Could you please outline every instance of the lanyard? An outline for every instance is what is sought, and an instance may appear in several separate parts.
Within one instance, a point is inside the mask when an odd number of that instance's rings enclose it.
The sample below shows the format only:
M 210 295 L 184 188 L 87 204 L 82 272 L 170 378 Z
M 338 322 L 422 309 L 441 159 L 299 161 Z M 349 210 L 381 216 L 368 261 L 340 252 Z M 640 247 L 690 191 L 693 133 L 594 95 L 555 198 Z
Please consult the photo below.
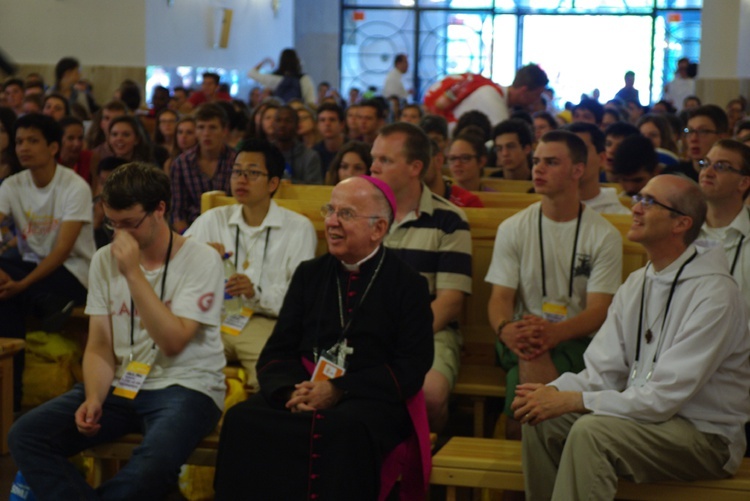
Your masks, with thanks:
M 166 280 L 172 247 L 173 241 L 173 233 L 170 229 L 170 235 L 168 247 L 165 258 L 164 267 L 164 271 L 161 282 L 160 301 L 163 302 L 165 289 Z M 131 348 L 134 344 L 134 303 L 131 295 L 130 324 L 130 338 Z M 155 350 L 155 342 L 151 348 Z
M 263 276 L 265 259 L 268 246 L 271 228 L 267 226 L 264 247 L 260 270 L 260 275 L 258 279 L 258 291 L 262 293 L 261 281 Z M 239 269 L 238 268 L 239 240 L 240 230 L 239 225 L 237 225 L 236 230 L 234 261 L 235 270 Z M 250 249 L 246 249 L 246 263 L 249 258 Z
M 741 249 L 745 236 L 746 235 L 741 235 L 736 249 L 731 268 L 730 273 L 733 276 L 739 257 Z
M 634 369 L 632 377 L 635 378 L 637 366 L 640 358 L 642 339 L 642 331 L 644 311 L 644 305 L 645 287 L 648 267 L 651 263 L 649 262 L 644 270 L 642 286 L 642 291 L 640 305 L 640 309 L 637 342 Z M 664 328 L 670 306 L 676 286 L 681 275 L 686 266 L 698 255 L 697 249 L 693 255 L 682 264 L 677 273 L 671 285 L 669 294 L 665 308 L 664 315 L 660 332 L 662 332 Z M 653 358 L 653 363 L 655 363 L 659 349 L 658 346 Z M 661 345 L 662 340 L 661 338 L 658 345 Z
M 577 220 L 574 243 L 570 269 L 569 286 L 569 297 L 572 298 L 573 292 L 573 281 L 578 239 L 582 215 L 583 205 L 579 201 L 579 210 Z M 541 261 L 542 285 L 543 298 L 547 296 L 546 287 L 546 271 L 544 253 L 544 246 L 542 226 L 542 209 L 540 205 L 539 211 L 538 226 Z

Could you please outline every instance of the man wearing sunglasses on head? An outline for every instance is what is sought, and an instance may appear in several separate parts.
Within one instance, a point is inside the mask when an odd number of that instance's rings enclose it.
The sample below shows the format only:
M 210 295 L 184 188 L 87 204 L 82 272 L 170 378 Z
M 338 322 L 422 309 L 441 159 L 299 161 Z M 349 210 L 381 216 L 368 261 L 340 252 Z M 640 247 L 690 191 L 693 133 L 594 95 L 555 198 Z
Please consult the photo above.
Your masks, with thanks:
M 232 297 L 240 297 L 244 309 L 237 318 L 238 324 L 233 327 L 226 323 L 221 327 L 227 360 L 240 362 L 247 373 L 247 384 L 257 388 L 256 366 L 259 354 L 274 328 L 285 295 L 293 274 L 299 263 L 314 257 L 317 238 L 313 225 L 307 218 L 277 205 L 272 199 L 283 175 L 285 160 L 280 150 L 267 141 L 254 139 L 241 142 L 231 172 L 231 188 L 237 204 L 213 208 L 198 217 L 185 234 L 210 245 L 234 264 L 236 272 L 225 284 L 225 294 Z
M 738 469 L 746 444 L 743 427 L 750 411 L 750 339 L 747 322 L 747 308 L 731 275 L 722 249 L 694 243 L 706 214 L 706 206 L 697 184 L 685 177 L 662 174 L 652 179 L 634 198 L 633 222 L 627 238 L 644 246 L 650 259 L 646 267 L 631 274 L 615 295 L 606 320 L 584 354 L 585 369 L 577 374 L 565 373 L 548 385 L 528 384 L 519 386 L 512 406 L 516 418 L 524 422 L 522 455 L 527 500 L 614 499 L 619 477 L 640 483 L 670 480 L 685 481 L 728 477 Z
M 730 268 L 730 272 L 737 282 L 748 304 L 750 305 L 750 210 L 744 203 L 750 190 L 750 147 L 738 141 L 730 139 L 721 139 L 713 146 L 704 160 L 700 161 L 700 187 L 706 199 L 708 209 L 705 223 L 702 226 L 700 238 L 714 241 L 724 248 Z

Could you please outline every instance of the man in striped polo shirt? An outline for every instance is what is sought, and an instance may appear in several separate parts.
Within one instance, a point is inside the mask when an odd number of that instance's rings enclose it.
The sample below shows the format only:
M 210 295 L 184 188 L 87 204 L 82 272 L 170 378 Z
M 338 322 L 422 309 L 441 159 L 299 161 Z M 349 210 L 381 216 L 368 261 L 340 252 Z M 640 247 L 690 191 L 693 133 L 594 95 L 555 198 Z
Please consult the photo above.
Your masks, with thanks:
M 429 139 L 422 130 L 411 124 L 401 122 L 388 125 L 381 129 L 372 147 L 373 162 L 371 172 L 373 176 L 388 183 L 394 192 L 397 202 L 395 220 L 385 241 L 386 246 L 397 251 L 400 256 L 427 279 L 432 300 L 433 324 L 435 355 L 432 367 L 425 377 L 424 390 L 431 430 L 437 432 L 443 427 L 448 417 L 448 399 L 459 369 L 461 338 L 456 322 L 462 308 L 465 294 L 471 294 L 471 238 L 466 217 L 461 210 L 443 198 L 435 194 L 422 182 L 431 160 Z

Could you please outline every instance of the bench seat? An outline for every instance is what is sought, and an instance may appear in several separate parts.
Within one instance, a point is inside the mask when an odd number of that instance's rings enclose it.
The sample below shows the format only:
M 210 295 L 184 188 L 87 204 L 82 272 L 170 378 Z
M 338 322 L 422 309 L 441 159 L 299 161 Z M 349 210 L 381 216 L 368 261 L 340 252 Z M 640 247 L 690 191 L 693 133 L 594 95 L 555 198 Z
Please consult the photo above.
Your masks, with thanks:
M 493 439 L 466 437 L 453 437 L 433 457 L 431 484 L 447 486 L 447 501 L 455 501 L 458 487 L 523 491 L 524 487 L 521 460 L 521 442 Z M 750 458 L 745 458 L 737 474 L 731 478 L 719 480 L 708 480 L 689 482 L 664 482 L 649 484 L 638 484 L 624 480 L 620 480 L 617 493 L 617 499 L 639 500 L 682 501 L 697 500 L 747 501 L 750 497 Z

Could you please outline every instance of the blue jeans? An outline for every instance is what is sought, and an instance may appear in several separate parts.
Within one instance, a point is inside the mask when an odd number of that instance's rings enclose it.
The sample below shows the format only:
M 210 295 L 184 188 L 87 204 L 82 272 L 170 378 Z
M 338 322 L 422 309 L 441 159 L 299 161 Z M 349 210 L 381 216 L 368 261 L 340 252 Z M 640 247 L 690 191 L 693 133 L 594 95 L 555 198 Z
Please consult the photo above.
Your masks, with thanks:
M 199 392 L 179 386 L 172 386 L 161 390 L 141 391 L 134 400 L 113 396 L 111 390 L 103 405 L 100 432 L 93 437 L 85 437 L 77 431 L 73 414 L 85 399 L 83 384 L 78 384 L 70 391 L 30 411 L 14 424 L 8 436 L 12 457 L 39 500 L 160 500 L 176 486 L 180 467 L 203 438 L 215 429 L 222 412 L 210 398 Z M 143 441 L 134 451 L 130 460 L 114 477 L 94 491 L 67 458 L 83 450 L 99 444 L 111 442 L 123 435 L 135 432 L 144 433 Z

